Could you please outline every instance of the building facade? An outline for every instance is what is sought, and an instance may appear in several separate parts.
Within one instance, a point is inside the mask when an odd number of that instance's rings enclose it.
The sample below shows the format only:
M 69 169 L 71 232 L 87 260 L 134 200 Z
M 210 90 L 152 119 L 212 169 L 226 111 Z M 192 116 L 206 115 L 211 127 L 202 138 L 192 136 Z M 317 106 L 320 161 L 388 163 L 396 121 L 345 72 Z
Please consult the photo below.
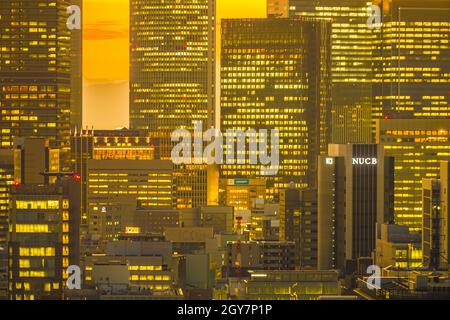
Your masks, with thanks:
M 376 121 L 377 143 L 383 145 L 386 155 L 394 158 L 395 164 L 395 187 L 394 191 L 395 203 L 395 224 L 408 225 L 411 231 L 421 232 L 422 224 L 422 178 L 430 179 L 437 178 L 439 174 L 440 161 L 448 160 L 450 155 L 450 119 L 444 119 L 385 119 Z
M 374 264 L 382 268 L 388 268 L 393 271 L 401 269 L 408 270 L 415 268 L 419 268 L 423 266 L 422 261 L 422 250 L 421 237 L 420 233 L 414 232 L 410 232 L 408 227 L 389 223 L 383 223 L 381 224 L 377 224 L 377 233 L 375 259 Z
M 382 25 L 376 41 L 374 53 L 374 92 L 373 119 L 446 119 L 450 114 L 450 99 L 448 95 L 448 84 L 450 80 L 450 68 L 447 58 L 450 53 L 448 43 L 450 39 L 450 0 L 428 0 L 425 6 L 423 1 L 417 0 L 382 0 L 373 2 L 378 5 L 382 11 Z
M 346 267 L 360 258 L 370 258 L 376 244 L 376 222 L 383 223 L 388 217 L 392 215 L 393 205 L 392 191 L 393 187 L 393 170 L 392 161 L 385 159 L 382 147 L 374 144 L 349 144 L 345 145 L 330 145 L 328 156 L 319 156 L 318 221 L 318 266 L 320 270 L 338 269 L 342 272 L 353 272 Z
M 246 276 L 250 270 L 295 270 L 295 265 L 294 250 L 295 246 L 295 242 L 279 241 L 232 241 L 234 242 L 227 242 L 225 264 L 225 272 L 229 277 Z
M 7 299 L 8 259 L 8 249 L 7 245 L 8 241 L 8 229 L 10 194 L 10 189 L 14 182 L 14 165 L 13 150 L 3 149 L 0 152 L 0 300 Z
M 97 255 L 95 254 L 85 257 L 83 264 L 84 274 L 84 285 L 87 287 L 97 286 L 103 288 L 109 288 L 117 290 L 121 287 L 126 291 L 132 288 L 139 288 L 143 291 L 148 291 L 149 295 L 154 293 L 163 292 L 171 289 L 175 286 L 176 282 L 174 275 L 172 259 L 172 246 L 170 242 L 157 237 L 138 238 L 128 237 L 125 234 L 124 237 L 108 244 L 106 248 L 105 254 Z
M 251 274 L 245 285 L 244 295 L 239 298 L 250 300 L 315 300 L 323 296 L 331 297 L 331 299 L 338 299 L 342 292 L 341 285 L 338 279 L 339 274 L 334 270 L 329 270 L 325 271 L 317 270 L 254 270 Z
M 173 0 L 166 1 L 160 0 L 132 0 L 130 7 L 130 123 L 131 129 L 145 129 L 164 138 L 168 141 L 162 143 L 163 148 L 162 154 L 170 156 L 170 136 L 173 130 L 181 128 L 193 129 L 193 121 L 202 121 L 205 127 L 210 127 L 214 124 L 215 92 L 215 1 L 207 0 L 187 0 L 183 1 Z
M 79 265 L 79 258 L 80 194 L 79 181 L 70 176 L 59 180 L 54 184 L 41 185 L 33 184 L 14 186 L 11 190 L 11 202 L 9 240 L 8 248 L 9 252 L 9 300 L 31 300 L 60 299 L 68 277 L 67 268 L 71 265 Z
M 250 216 L 249 240 L 254 241 L 276 241 L 280 240 L 280 208 L 279 204 L 269 203 L 265 202 L 264 199 L 258 198 L 253 198 L 252 201 L 251 215 Z
M 70 167 L 70 130 L 81 126 L 81 30 L 69 30 L 66 25 L 69 16 L 66 11 L 69 6 L 73 4 L 80 5 L 80 1 L 71 2 L 64 0 L 57 0 L 52 2 L 39 2 L 31 1 L 13 2 L 9 1 L 4 3 L 0 10 L 1 19 L 0 24 L 0 46 L 2 50 L 0 61 L 0 105 L 2 112 L 0 118 L 0 142 L 2 148 L 12 148 L 14 137 L 31 137 L 48 139 L 52 148 L 57 148 L 61 150 L 61 168 L 67 171 Z
M 119 130 L 99 130 L 89 129 L 77 131 L 76 129 L 71 137 L 71 148 L 72 170 L 79 175 L 81 179 L 82 195 L 82 210 L 83 224 L 86 224 L 88 207 L 87 188 L 88 160 L 153 160 L 158 157 L 157 151 L 156 142 L 151 140 L 147 132 L 123 128 Z
M 108 213 L 108 208 L 114 211 L 114 207 L 123 205 L 129 202 L 117 197 L 129 196 L 132 203 L 137 203 L 137 206 L 145 208 L 166 207 L 174 207 L 175 201 L 174 196 L 173 173 L 173 166 L 170 161 L 156 160 L 88 160 L 87 187 L 88 211 L 87 219 L 88 229 L 88 234 L 91 236 L 97 235 L 100 231 L 101 222 Z M 134 210 L 137 208 L 130 203 L 128 215 L 131 223 Z M 105 223 L 113 223 L 113 221 L 105 221 Z M 119 210 L 127 210 L 125 207 Z
M 279 189 L 287 188 L 289 183 L 293 180 L 297 187 L 304 187 L 315 184 L 317 168 L 317 155 L 326 151 L 326 146 L 329 140 L 330 90 L 330 24 L 324 21 L 302 20 L 267 18 L 269 19 L 238 19 L 222 20 L 221 79 L 221 129 L 227 140 L 235 143 L 238 139 L 234 132 L 239 129 L 246 134 L 246 150 L 237 151 L 245 156 L 245 161 L 221 164 L 221 177 L 230 179 L 241 178 L 267 178 L 267 198 L 277 197 Z M 251 163 L 249 147 L 252 141 L 268 141 L 270 130 L 277 130 L 271 133 L 279 137 L 279 165 L 275 166 L 278 171 L 274 174 L 265 169 L 263 165 Z M 224 154 L 234 151 L 228 144 Z M 269 141 L 268 146 L 274 152 L 274 148 Z M 259 150 L 256 154 L 260 155 L 266 150 Z
M 331 138 L 331 143 L 372 143 L 371 128 L 372 81 L 373 77 L 372 70 L 373 57 L 372 57 L 374 42 L 378 31 L 369 29 L 366 23 L 371 13 L 368 9 L 372 1 L 362 0 L 289 0 L 289 13 L 291 18 L 306 17 L 312 17 L 331 21 L 331 43 L 332 47 L 331 54 L 332 101 Z M 268 0 L 274 3 L 278 0 Z
M 448 206 L 450 197 L 448 193 L 449 189 L 449 161 L 443 161 L 440 165 L 440 174 L 438 179 L 423 179 L 422 184 L 422 204 L 423 208 L 422 237 L 423 259 L 423 265 L 428 267 L 433 270 L 447 270 L 449 264 L 448 260 L 449 256 L 449 227 L 448 223 L 449 219 L 449 211 Z
M 282 190 L 280 198 L 280 240 L 285 241 L 295 241 L 295 250 L 296 266 L 300 268 L 317 268 L 318 236 L 318 217 L 317 190 L 312 189 L 308 190 L 301 190 L 293 188 Z

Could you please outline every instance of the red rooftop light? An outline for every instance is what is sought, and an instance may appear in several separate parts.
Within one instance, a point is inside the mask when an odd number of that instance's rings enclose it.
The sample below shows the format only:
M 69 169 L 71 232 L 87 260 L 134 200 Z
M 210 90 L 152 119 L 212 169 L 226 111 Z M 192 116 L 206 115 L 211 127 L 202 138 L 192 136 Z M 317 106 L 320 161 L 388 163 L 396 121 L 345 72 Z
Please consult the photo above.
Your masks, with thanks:
M 21 183 L 18 181 L 14 181 L 12 184 L 12 186 L 16 188 L 20 187 Z

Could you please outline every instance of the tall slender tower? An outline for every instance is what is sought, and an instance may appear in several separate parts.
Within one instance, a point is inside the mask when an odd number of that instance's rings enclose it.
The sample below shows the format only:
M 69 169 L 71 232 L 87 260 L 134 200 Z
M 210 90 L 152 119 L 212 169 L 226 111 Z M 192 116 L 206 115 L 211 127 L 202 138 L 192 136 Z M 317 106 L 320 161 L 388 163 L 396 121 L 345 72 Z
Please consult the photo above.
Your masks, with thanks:
M 10 189 L 13 184 L 14 178 L 14 161 L 13 150 L 4 149 L 0 149 L 0 300 L 3 300 L 7 298 L 8 260 L 8 249 L 7 245 L 8 239 L 9 213 Z
M 0 117 L 0 143 L 2 148 L 12 148 L 14 137 L 44 138 L 49 140 L 51 147 L 61 149 L 61 164 L 63 169 L 70 169 L 70 144 L 69 140 L 71 127 L 81 126 L 81 97 L 75 98 L 74 94 L 81 95 L 81 65 L 80 61 L 81 35 L 81 30 L 69 30 L 66 24 L 70 15 L 66 10 L 72 3 L 66 0 L 57 0 L 50 2 L 26 1 L 3 1 L 0 10 L 0 45 L 2 52 L 0 56 L 0 107 L 2 111 Z
M 152 138 L 159 141 L 158 150 L 161 160 L 170 159 L 172 147 L 176 144 L 170 141 L 172 131 L 178 129 L 193 130 L 195 121 L 201 121 L 204 130 L 214 125 L 215 87 L 215 0 L 131 0 L 130 12 L 130 125 L 132 129 L 148 130 Z M 186 208 L 207 204 L 207 166 L 202 164 L 194 165 L 181 165 L 176 167 L 178 208 Z
M 357 259 L 371 257 L 376 244 L 376 223 L 383 223 L 392 215 L 393 207 L 392 193 L 394 188 L 393 181 L 394 168 L 392 159 L 384 155 L 383 146 L 374 144 L 330 144 L 328 155 L 319 157 L 318 216 L 318 270 L 336 269 L 352 273 L 354 263 Z

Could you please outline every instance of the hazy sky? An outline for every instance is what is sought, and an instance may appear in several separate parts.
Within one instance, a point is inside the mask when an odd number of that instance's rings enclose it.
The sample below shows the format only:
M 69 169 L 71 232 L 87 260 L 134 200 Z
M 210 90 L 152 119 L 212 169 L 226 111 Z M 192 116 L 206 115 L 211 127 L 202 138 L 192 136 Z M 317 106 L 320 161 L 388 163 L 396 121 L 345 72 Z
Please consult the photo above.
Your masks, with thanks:
M 83 97 L 84 105 L 83 120 L 84 126 L 93 126 L 98 129 L 111 129 L 122 126 L 128 126 L 128 105 L 129 53 L 128 49 L 129 29 L 129 0 L 83 0 L 83 60 L 84 90 Z M 217 0 L 217 6 L 218 24 L 222 18 L 265 17 L 266 5 L 266 0 Z

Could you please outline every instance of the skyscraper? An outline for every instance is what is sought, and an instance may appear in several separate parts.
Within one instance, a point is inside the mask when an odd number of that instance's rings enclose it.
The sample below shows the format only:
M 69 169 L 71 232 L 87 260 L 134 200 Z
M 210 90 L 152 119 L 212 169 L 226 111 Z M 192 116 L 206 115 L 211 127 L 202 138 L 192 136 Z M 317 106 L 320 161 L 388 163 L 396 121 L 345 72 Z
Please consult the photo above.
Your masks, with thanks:
M 374 58 L 374 96 L 373 117 L 380 119 L 409 119 L 413 118 L 430 119 L 447 119 L 450 115 L 450 97 L 448 93 L 448 85 L 450 81 L 450 65 L 447 60 L 450 53 L 449 41 L 450 37 L 450 0 L 384 0 L 375 2 L 379 4 L 383 11 L 382 27 L 375 47 Z
M 79 198 L 80 192 L 79 181 L 70 176 L 60 179 L 54 184 L 38 184 L 19 185 L 12 188 L 11 197 L 10 229 L 9 236 L 9 299 L 14 300 L 28 300 L 61 299 L 64 286 L 67 279 L 67 268 L 71 265 L 79 265 L 79 228 L 80 214 Z
M 13 154 L 12 150 L 2 149 L 4 150 L 0 150 L 0 300 L 7 299 L 7 293 L 8 259 L 8 250 L 7 246 L 8 238 L 8 222 L 9 212 L 10 188 L 14 182 L 14 167 Z
M 160 141 L 159 146 L 160 158 L 164 160 L 170 159 L 172 150 L 171 133 L 177 129 L 194 130 L 194 121 L 201 121 L 204 129 L 214 125 L 215 105 L 215 0 L 131 0 L 130 13 L 130 128 L 149 130 L 152 138 L 156 138 Z M 190 208 L 207 204 L 207 166 L 202 164 L 176 166 L 177 196 L 179 208 Z
M 394 158 L 395 164 L 395 188 L 394 192 L 395 218 L 395 224 L 407 225 L 411 231 L 421 232 L 422 228 L 422 178 L 434 179 L 438 177 L 440 161 L 448 160 L 450 155 L 449 147 L 450 143 L 450 119 L 390 119 L 388 120 L 376 120 L 376 143 L 383 145 L 386 155 Z
M 10 209 L 11 197 L 11 188 L 20 186 L 26 183 L 42 184 L 56 181 L 55 177 L 44 176 L 44 172 L 55 172 L 59 171 L 59 149 L 50 149 L 44 139 L 22 138 L 15 137 L 14 140 L 14 149 L 0 149 L 0 249 L 0 299 L 5 296 L 7 287 L 5 283 L 8 273 L 8 256 L 9 252 L 8 241 L 8 232 L 11 219 Z
M 214 87 L 215 72 L 214 68 L 215 56 L 215 0 L 131 0 L 130 13 L 130 68 L 130 125 L 132 129 L 145 129 L 169 139 L 172 131 L 179 128 L 193 129 L 193 121 L 203 121 L 204 127 L 213 125 L 215 96 Z M 162 154 L 170 156 L 170 148 L 164 150 Z
M 330 24 L 324 21 L 281 19 L 270 18 L 268 19 L 239 19 L 222 20 L 221 83 L 221 129 L 228 141 L 229 135 L 226 130 L 239 130 L 246 132 L 277 129 L 279 133 L 279 161 L 278 172 L 274 175 L 267 175 L 261 172 L 262 164 L 250 164 L 248 145 L 245 151 L 246 162 L 237 164 L 226 163 L 221 166 L 221 174 L 223 178 L 256 178 L 264 176 L 267 180 L 267 197 L 274 198 L 280 189 L 286 188 L 292 180 L 298 188 L 316 184 L 317 156 L 322 152 L 326 152 L 326 146 L 329 141 L 330 87 L 329 67 L 330 57 Z M 258 140 L 265 138 L 260 132 L 251 138 Z M 239 149 L 238 153 L 245 152 Z
M 57 0 L 50 2 L 22 1 L 11 1 L 3 2 L 0 11 L 0 47 L 2 51 L 0 59 L 0 105 L 1 109 L 0 122 L 0 142 L 2 148 L 12 148 L 14 136 L 48 138 L 51 147 L 61 149 L 61 163 L 63 169 L 68 169 L 70 164 L 69 157 L 70 129 L 81 125 L 81 97 L 76 98 L 72 95 L 81 93 L 81 67 L 79 51 L 81 47 L 80 39 L 81 35 L 80 30 L 69 30 L 66 25 L 69 15 L 66 11 L 68 6 L 74 4 L 66 0 Z
M 330 144 L 328 156 L 319 156 L 318 213 L 318 266 L 320 270 L 337 269 L 350 272 L 355 271 L 347 267 L 359 258 L 370 258 L 375 247 L 376 237 L 376 223 L 383 223 L 390 214 L 387 210 L 393 210 L 393 205 L 387 207 L 385 203 L 392 203 L 391 192 L 393 188 L 393 166 L 389 158 L 385 159 L 382 147 L 374 144 L 352 144 L 340 145 Z
M 367 23 L 369 15 L 368 7 L 371 5 L 371 1 L 363 0 L 289 0 L 289 13 L 291 18 L 298 17 L 313 17 L 332 21 L 332 45 L 331 56 L 332 98 L 331 143 L 372 143 L 371 130 L 372 70 L 373 57 L 372 59 L 373 43 L 378 31 L 369 29 Z M 279 0 L 267 0 L 274 3 Z

